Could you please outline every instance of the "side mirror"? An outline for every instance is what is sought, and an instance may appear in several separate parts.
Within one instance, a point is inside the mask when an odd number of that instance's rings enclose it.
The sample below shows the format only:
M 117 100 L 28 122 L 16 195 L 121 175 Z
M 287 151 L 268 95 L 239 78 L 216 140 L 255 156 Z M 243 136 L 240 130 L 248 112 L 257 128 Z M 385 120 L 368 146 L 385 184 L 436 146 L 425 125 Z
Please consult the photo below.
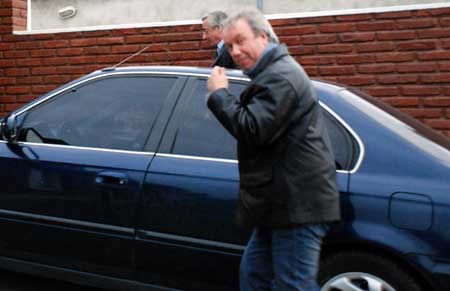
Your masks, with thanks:
M 18 135 L 17 120 L 17 119 L 15 114 L 11 114 L 6 117 L 1 123 L 1 134 L 3 138 L 10 142 L 14 143 L 17 142 Z

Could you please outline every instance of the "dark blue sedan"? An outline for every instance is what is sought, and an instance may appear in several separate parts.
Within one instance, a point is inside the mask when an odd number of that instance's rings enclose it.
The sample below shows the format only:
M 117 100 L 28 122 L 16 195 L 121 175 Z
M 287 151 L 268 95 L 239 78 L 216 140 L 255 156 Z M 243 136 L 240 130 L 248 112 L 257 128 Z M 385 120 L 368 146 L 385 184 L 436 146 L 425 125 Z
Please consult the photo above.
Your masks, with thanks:
M 93 73 L 53 91 L 5 117 L 1 123 L 0 165 L 0 268 L 34 274 L 102 287 L 126 290 L 237 290 L 238 264 L 248 236 L 235 226 L 234 215 L 239 183 L 235 140 L 226 132 L 207 108 L 205 100 L 208 69 L 172 67 L 130 67 L 107 69 Z M 314 85 L 318 94 L 334 149 L 343 219 L 325 239 L 319 278 L 323 291 L 450 291 L 450 141 L 423 125 L 372 98 L 345 86 L 316 81 Z M 238 95 L 249 81 L 240 71 L 229 71 L 230 90 Z

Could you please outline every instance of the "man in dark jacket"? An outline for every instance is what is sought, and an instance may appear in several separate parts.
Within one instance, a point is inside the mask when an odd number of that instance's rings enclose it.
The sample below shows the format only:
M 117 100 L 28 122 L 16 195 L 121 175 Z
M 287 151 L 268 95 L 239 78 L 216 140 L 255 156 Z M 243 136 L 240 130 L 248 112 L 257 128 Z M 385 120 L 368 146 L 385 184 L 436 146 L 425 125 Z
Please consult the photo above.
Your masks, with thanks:
M 237 68 L 227 49 L 224 45 L 223 38 L 223 24 L 227 18 L 227 14 L 221 11 L 214 11 L 202 18 L 202 25 L 203 31 L 202 38 L 209 41 L 213 45 L 216 47 L 214 55 L 214 61 L 212 67 L 217 66 L 233 69 Z
M 240 290 L 320 290 L 316 282 L 321 243 L 330 223 L 340 219 L 339 199 L 336 181 L 336 171 L 330 143 L 318 102 L 310 80 L 302 68 L 289 54 L 286 47 L 280 44 L 270 25 L 257 10 L 246 10 L 228 20 L 224 27 L 224 41 L 233 59 L 252 80 L 238 99 L 227 90 L 228 84 L 224 68 L 214 67 L 208 82 L 209 97 L 207 102 L 210 109 L 221 123 L 238 140 L 238 156 L 240 176 L 240 198 L 238 202 L 238 220 L 242 225 L 253 228 L 253 232 L 242 258 L 240 270 Z

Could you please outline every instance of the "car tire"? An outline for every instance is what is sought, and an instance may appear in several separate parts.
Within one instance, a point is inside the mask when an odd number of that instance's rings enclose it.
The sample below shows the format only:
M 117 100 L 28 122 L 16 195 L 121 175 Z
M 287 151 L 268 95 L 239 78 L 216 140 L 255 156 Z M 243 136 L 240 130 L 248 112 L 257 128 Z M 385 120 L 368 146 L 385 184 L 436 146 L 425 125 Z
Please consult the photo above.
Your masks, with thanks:
M 343 252 L 325 257 L 321 263 L 319 276 L 318 280 L 322 288 L 321 291 L 348 291 L 352 290 L 371 291 L 424 291 L 414 278 L 397 264 L 390 260 L 380 256 L 363 252 Z

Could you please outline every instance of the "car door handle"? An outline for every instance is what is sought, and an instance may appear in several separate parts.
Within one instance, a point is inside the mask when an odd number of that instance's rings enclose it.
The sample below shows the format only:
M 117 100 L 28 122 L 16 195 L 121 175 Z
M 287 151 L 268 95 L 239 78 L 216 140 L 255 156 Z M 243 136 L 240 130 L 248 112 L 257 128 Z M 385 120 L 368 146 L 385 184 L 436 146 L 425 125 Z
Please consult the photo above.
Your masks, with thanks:
M 95 179 L 95 183 L 100 185 L 111 186 L 125 186 L 128 182 L 128 177 L 126 174 L 114 172 L 100 172 L 102 173 L 98 173 Z

